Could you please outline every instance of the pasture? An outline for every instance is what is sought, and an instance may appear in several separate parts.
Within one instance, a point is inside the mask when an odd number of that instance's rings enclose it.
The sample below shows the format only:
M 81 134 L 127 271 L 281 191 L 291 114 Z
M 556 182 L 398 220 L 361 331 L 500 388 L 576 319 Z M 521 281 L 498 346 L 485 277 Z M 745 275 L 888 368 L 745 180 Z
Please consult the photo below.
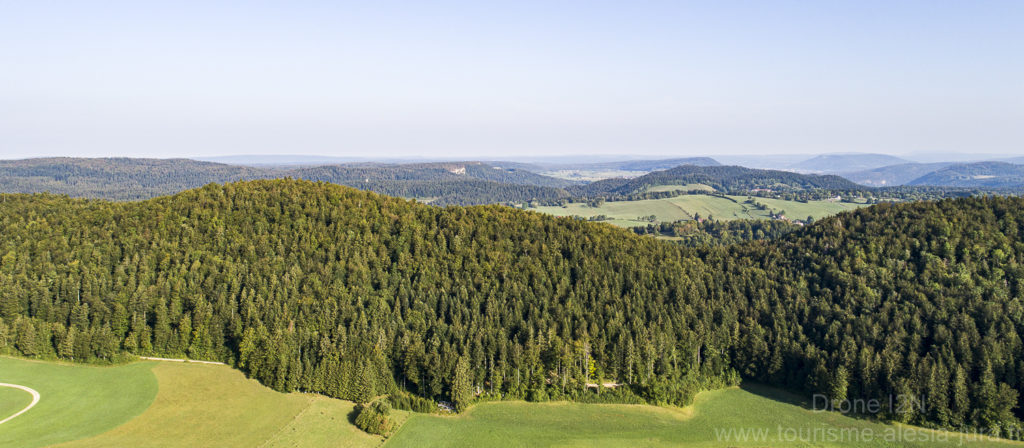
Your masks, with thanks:
M 341 446 L 357 448 L 379 446 L 383 438 L 364 433 L 349 422 L 349 415 L 354 409 L 354 403 L 310 394 L 277 392 L 263 386 L 228 366 L 187 363 L 161 362 L 151 367 L 159 383 L 159 391 L 151 406 L 136 418 L 109 432 L 65 445 L 69 447 L 108 447 L 113 446 L 158 447 L 214 446 L 223 447 L 296 447 Z
M 477 405 L 464 414 L 451 417 L 423 415 L 413 415 L 385 445 L 389 448 L 420 447 L 668 447 L 675 446 L 698 447 L 793 447 L 816 446 L 841 447 L 953 447 L 1021 446 L 1003 441 L 960 439 L 960 435 L 903 426 L 888 425 L 844 416 L 836 413 L 814 411 L 801 406 L 799 398 L 778 390 L 759 386 L 752 386 L 699 393 L 693 406 L 682 409 L 661 408 L 652 406 L 555 403 L 496 402 Z
M 771 212 L 784 212 L 791 219 L 804 219 L 809 216 L 818 219 L 836 214 L 840 212 L 855 209 L 865 205 L 823 200 L 803 202 L 775 199 L 753 198 L 758 202 L 767 206 L 767 210 L 761 210 L 747 202 L 747 196 L 728 196 L 724 197 L 700 194 L 693 194 L 661 199 L 649 199 L 630 201 L 608 201 L 596 207 L 581 203 L 572 203 L 565 206 L 544 206 L 526 209 L 557 216 L 577 216 L 588 218 L 603 215 L 609 218 L 605 222 L 624 227 L 646 226 L 652 222 L 642 218 L 653 215 L 656 222 L 668 222 L 693 219 L 696 213 L 705 218 L 710 217 L 716 220 L 751 219 L 768 219 Z M 688 186 L 668 186 L 675 188 Z
M 32 396 L 28 393 L 18 389 L 4 387 L 0 387 L 0 420 L 4 420 L 25 408 L 32 402 Z
M 113 446 L 158 447 L 210 446 L 227 447 L 405 447 L 475 447 L 542 446 L 651 447 L 866 446 L 921 447 L 930 446 L 1024 446 L 1006 441 L 975 438 L 905 426 L 897 426 L 808 409 L 802 398 L 774 388 L 756 385 L 700 393 L 691 407 L 673 408 L 638 405 L 607 405 L 564 403 L 493 402 L 475 405 L 462 415 L 448 416 L 392 412 L 400 428 L 388 439 L 365 434 L 350 423 L 354 403 L 309 394 L 277 392 L 264 387 L 228 366 L 148 361 L 113 367 L 80 366 L 0 357 L 0 381 L 26 385 L 38 390 L 42 397 L 37 407 L 0 427 L 0 447 L 106 447 Z M 0 411 L 9 415 L 26 406 L 30 395 L 15 389 L 0 389 Z
M 0 356 L 0 382 L 22 385 L 37 390 L 41 397 L 38 404 L 25 413 L 0 426 L 0 447 L 30 447 L 45 446 L 88 437 L 109 431 L 142 413 L 153 401 L 157 393 L 157 379 L 150 370 L 154 363 L 138 363 L 109 367 L 103 367 L 34 361 Z M 31 402 L 31 396 L 24 391 L 0 387 L 0 421 L 23 408 Z

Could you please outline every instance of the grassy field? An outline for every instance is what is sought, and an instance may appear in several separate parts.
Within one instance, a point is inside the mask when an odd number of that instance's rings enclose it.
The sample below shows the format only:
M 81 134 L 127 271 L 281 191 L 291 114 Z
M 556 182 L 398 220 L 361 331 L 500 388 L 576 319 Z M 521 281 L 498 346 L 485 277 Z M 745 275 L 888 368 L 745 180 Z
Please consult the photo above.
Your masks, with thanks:
M 883 424 L 807 409 L 799 398 L 779 390 L 757 385 L 698 394 L 694 405 L 683 409 L 648 406 L 507 402 L 479 404 L 458 417 L 393 412 L 401 428 L 388 440 L 361 432 L 351 424 L 352 403 L 309 394 L 274 392 L 227 366 L 164 362 L 141 362 L 115 367 L 93 367 L 0 358 L 0 381 L 26 385 L 39 391 L 43 398 L 35 408 L 0 427 L 0 447 L 15 446 L 109 447 L 114 446 L 151 447 L 217 446 L 222 447 L 408 447 L 594 446 L 599 447 L 644 446 L 746 447 L 765 446 L 1023 446 L 1002 441 L 961 439 L 959 435 Z M 25 392 L 0 389 L 1 410 L 12 414 L 29 402 Z
M 84 438 L 108 431 L 142 413 L 153 401 L 157 393 L 157 379 L 150 370 L 154 363 L 137 363 L 113 367 L 101 367 L 40 362 L 4 357 L 0 357 L 0 382 L 23 385 L 35 389 L 41 396 L 39 403 L 27 412 L 0 426 L 0 447 L 27 447 L 46 446 L 66 441 Z M 4 388 L 0 392 L 0 414 L 5 417 L 18 411 L 31 401 L 31 397 L 23 391 Z M 11 407 L 6 398 L 16 400 Z
M 806 203 L 774 199 L 756 198 L 757 201 L 768 206 L 770 210 L 760 210 L 745 202 L 747 198 L 743 196 L 733 196 L 723 197 L 698 194 L 699 195 L 682 195 L 670 198 L 629 201 L 608 201 L 597 207 L 592 207 L 584 203 L 573 203 L 566 206 L 545 206 L 527 209 L 557 216 L 578 216 L 586 218 L 602 215 L 611 218 L 605 222 L 624 227 L 645 226 L 651 222 L 638 218 L 652 215 L 656 217 L 655 222 L 661 222 L 693 219 L 695 213 L 703 217 L 711 216 L 717 220 L 748 219 L 768 219 L 770 211 L 785 211 L 786 215 L 792 219 L 804 219 L 810 215 L 816 219 L 864 206 L 859 204 L 825 201 L 810 201 Z
M 159 383 L 159 391 L 151 406 L 135 419 L 104 434 L 64 445 L 68 447 L 104 447 L 117 446 L 150 447 L 171 446 L 268 447 L 343 446 L 356 448 L 380 446 L 382 438 L 365 434 L 349 422 L 349 415 L 354 409 L 353 403 L 309 394 L 276 392 L 244 377 L 242 373 L 227 366 L 164 362 L 151 367 Z M 398 412 L 398 419 L 404 419 L 404 413 Z
M 536 446 L 583 447 L 660 447 L 675 446 L 698 447 L 802 447 L 811 446 L 862 447 L 1021 446 L 1009 442 L 985 440 L 965 440 L 962 446 L 960 436 L 915 428 L 891 426 L 847 417 L 834 413 L 812 411 L 800 406 L 796 397 L 774 389 L 754 386 L 742 389 L 737 388 L 701 393 L 691 407 L 679 409 L 626 405 L 593 405 L 566 403 L 541 404 L 518 402 L 485 403 L 475 406 L 463 415 L 453 417 L 414 415 L 386 444 L 386 448 L 421 447 L 532 447 Z
M 32 397 L 28 392 L 12 388 L 0 387 L 0 421 L 23 409 L 30 404 Z M 0 363 L 2 363 L 3 359 L 0 359 Z

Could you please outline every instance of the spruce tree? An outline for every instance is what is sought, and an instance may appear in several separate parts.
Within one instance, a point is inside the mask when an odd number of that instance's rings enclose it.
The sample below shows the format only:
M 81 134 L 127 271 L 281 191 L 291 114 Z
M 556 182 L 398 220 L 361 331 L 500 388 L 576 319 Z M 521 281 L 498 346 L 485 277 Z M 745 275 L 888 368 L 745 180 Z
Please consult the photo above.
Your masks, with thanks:
M 451 398 L 457 412 L 461 412 L 465 410 L 473 399 L 474 393 L 473 393 L 468 363 L 465 357 L 460 357 L 455 367 L 451 387 Z

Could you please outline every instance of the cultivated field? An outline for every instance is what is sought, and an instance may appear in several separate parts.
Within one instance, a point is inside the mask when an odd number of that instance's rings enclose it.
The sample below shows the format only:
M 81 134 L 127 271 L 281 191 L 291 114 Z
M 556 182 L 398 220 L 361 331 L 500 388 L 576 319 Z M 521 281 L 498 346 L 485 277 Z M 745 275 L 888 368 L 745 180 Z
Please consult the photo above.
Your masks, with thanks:
M 756 201 L 767 206 L 768 210 L 759 210 L 751 204 L 745 203 L 747 196 L 730 196 L 724 197 L 698 194 L 696 195 L 682 195 L 670 198 L 629 201 L 608 201 L 597 207 L 592 207 L 584 203 L 571 203 L 564 207 L 558 206 L 545 206 L 527 209 L 557 216 L 579 216 L 585 218 L 604 215 L 610 219 L 605 222 L 624 227 L 646 226 L 652 222 L 640 218 L 655 215 L 655 222 L 667 222 L 692 219 L 696 213 L 705 218 L 710 216 L 717 220 L 748 219 L 768 219 L 770 212 L 784 212 L 790 219 L 804 219 L 811 216 L 817 219 L 860 207 L 865 205 L 827 201 L 810 201 L 806 203 L 774 199 L 755 198 Z M 675 188 L 687 186 L 669 186 Z
M 647 406 L 574 404 L 570 403 L 538 404 L 519 402 L 480 403 L 465 414 L 454 417 L 415 415 L 387 442 L 386 447 L 545 447 L 549 446 L 588 447 L 804 447 L 808 446 L 867 447 L 1020 446 L 1009 442 L 964 440 L 963 446 L 959 435 L 874 423 L 828 412 L 817 412 L 801 407 L 795 397 L 774 389 L 753 387 L 742 389 L 737 388 L 700 393 L 694 405 L 684 409 L 670 409 Z M 892 434 L 892 442 L 885 439 Z

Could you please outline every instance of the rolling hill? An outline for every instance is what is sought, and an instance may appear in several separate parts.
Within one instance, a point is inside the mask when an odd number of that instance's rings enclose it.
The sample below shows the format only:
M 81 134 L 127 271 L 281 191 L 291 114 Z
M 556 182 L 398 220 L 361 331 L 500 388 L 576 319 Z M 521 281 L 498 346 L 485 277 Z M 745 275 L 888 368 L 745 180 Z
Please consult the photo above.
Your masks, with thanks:
M 524 201 L 532 199 L 552 200 L 569 195 L 563 190 L 575 182 L 543 176 L 521 169 L 495 167 L 477 162 L 458 162 L 403 164 L 371 164 L 365 163 L 289 168 L 253 167 L 180 159 L 141 159 L 119 158 L 100 159 L 78 158 L 41 158 L 33 159 L 0 161 L 0 192 L 15 193 L 47 192 L 78 197 L 120 200 L 136 200 L 174 193 L 212 183 L 288 177 L 329 182 L 396 196 L 425 199 L 439 205 L 457 204 L 462 205 Z
M 935 186 L 1012 189 L 1024 189 L 1024 165 L 1020 165 L 1002 162 L 980 162 L 965 164 L 953 164 L 926 174 L 907 183 L 913 186 Z
M 826 218 L 774 241 L 693 250 L 666 244 L 616 228 L 498 206 L 434 207 L 329 184 L 295 180 L 265 180 L 215 185 L 140 202 L 85 201 L 49 195 L 3 195 L 0 208 L 0 329 L 2 349 L 25 356 L 107 362 L 123 352 L 226 361 L 276 391 L 301 390 L 365 403 L 380 394 L 464 400 L 477 388 L 488 397 L 533 400 L 606 400 L 688 405 L 700 390 L 716 389 L 748 379 L 834 400 L 887 400 L 891 397 L 923 397 L 929 407 L 879 410 L 879 418 L 944 428 L 983 428 L 1000 432 L 1019 428 L 1024 319 L 1019 302 L 1024 274 L 1024 246 L 1019 245 L 1024 199 L 989 197 L 872 206 Z M 598 396 L 585 384 L 598 379 L 622 383 L 615 393 Z
M 240 180 L 273 177 L 267 170 L 182 159 L 96 158 L 36 158 L 19 160 L 0 160 L 0 192 L 11 193 L 28 193 L 49 192 L 55 194 L 64 194 L 75 197 L 100 198 L 116 200 L 135 200 L 170 194 L 215 182 L 220 183 Z
M 941 162 L 937 163 L 906 163 L 881 167 L 868 170 L 842 173 L 840 175 L 845 178 L 862 185 L 874 187 L 899 186 L 908 184 L 919 178 L 954 164 L 950 162 Z
M 791 165 L 790 169 L 799 171 L 825 173 L 836 173 L 868 170 L 887 166 L 908 163 L 908 160 L 884 154 L 852 153 L 848 154 L 825 154 Z

